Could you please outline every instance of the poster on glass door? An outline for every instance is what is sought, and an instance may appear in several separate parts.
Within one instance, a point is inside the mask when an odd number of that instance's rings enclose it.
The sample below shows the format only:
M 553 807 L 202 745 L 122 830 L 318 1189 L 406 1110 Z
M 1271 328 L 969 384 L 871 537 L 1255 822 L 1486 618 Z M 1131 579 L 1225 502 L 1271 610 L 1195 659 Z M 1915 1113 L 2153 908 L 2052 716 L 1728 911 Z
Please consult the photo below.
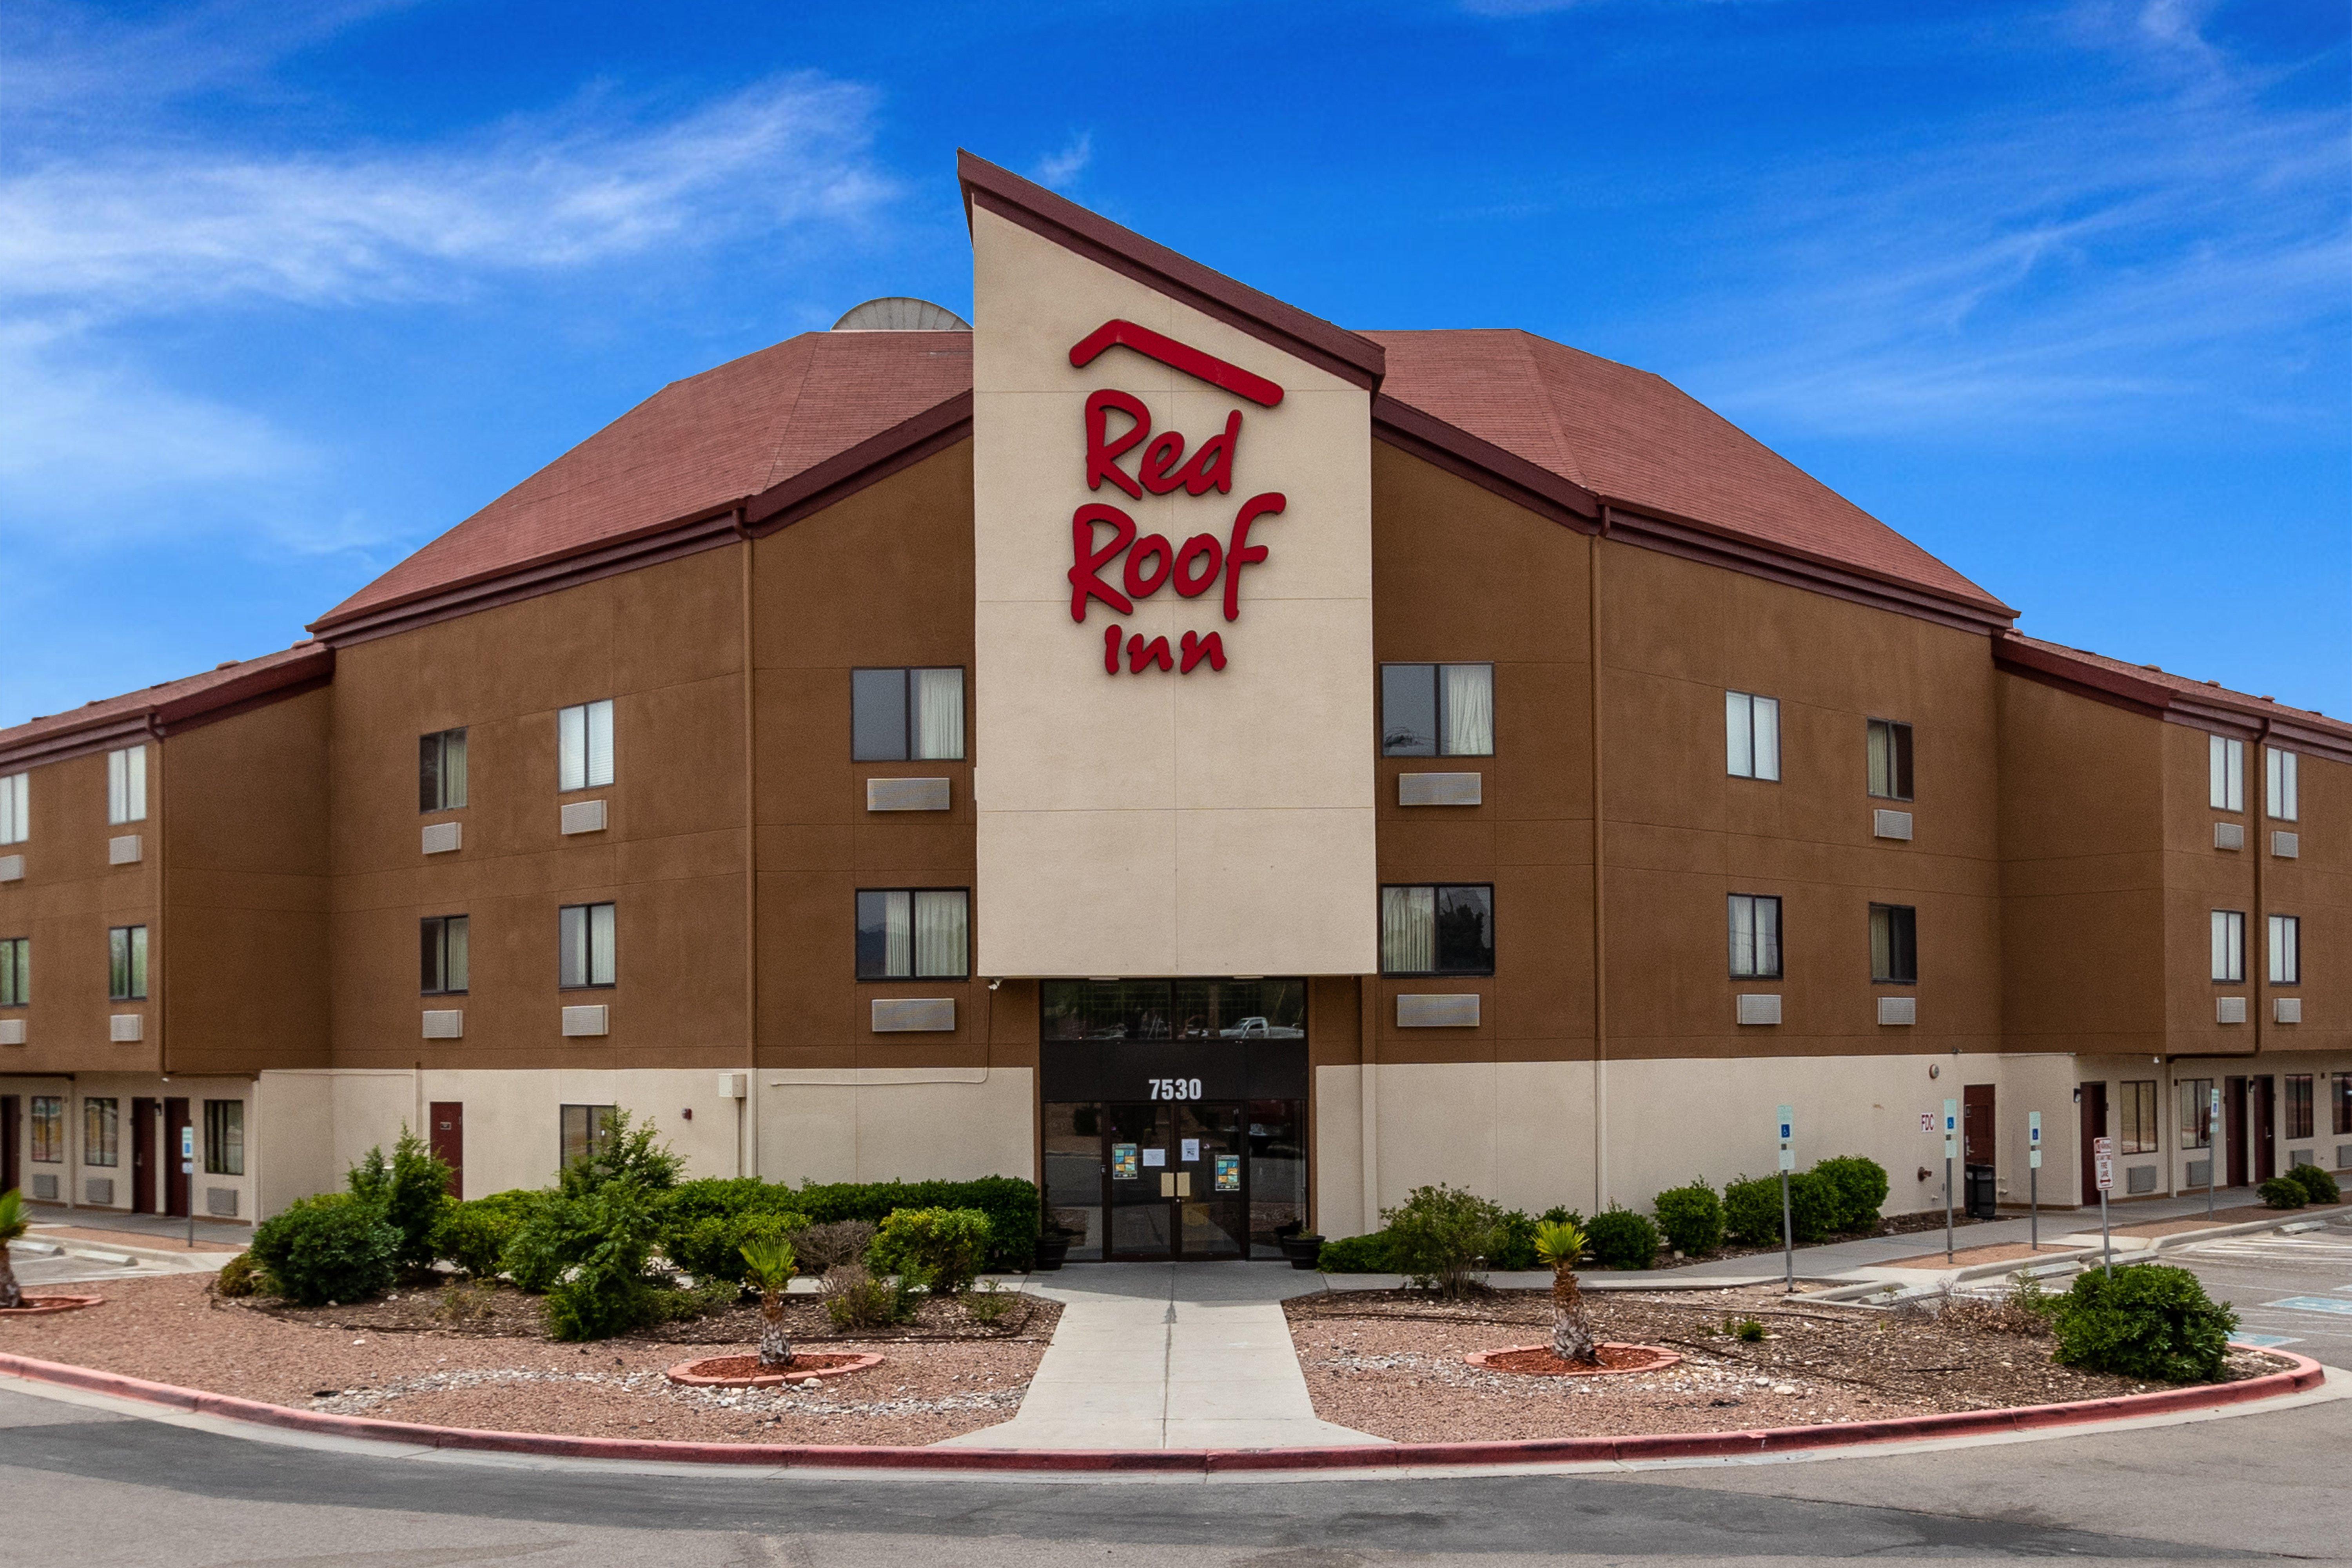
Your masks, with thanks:
M 1134 1143 L 1115 1143 L 1112 1148 L 1111 1173 L 1113 1181 L 1139 1179 L 1139 1145 Z
M 1237 1154 L 1216 1154 L 1214 1158 L 1214 1191 L 1221 1193 L 1238 1192 L 1241 1184 L 1240 1158 Z

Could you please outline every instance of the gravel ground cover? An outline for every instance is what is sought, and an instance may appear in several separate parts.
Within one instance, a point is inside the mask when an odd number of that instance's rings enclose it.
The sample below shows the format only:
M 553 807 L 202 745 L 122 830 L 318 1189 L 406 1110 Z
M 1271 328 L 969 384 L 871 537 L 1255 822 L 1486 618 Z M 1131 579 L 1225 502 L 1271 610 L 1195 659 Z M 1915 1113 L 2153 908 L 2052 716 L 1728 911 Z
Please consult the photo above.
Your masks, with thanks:
M 1318 1417 L 1402 1442 L 1434 1442 L 1729 1430 L 1874 1420 L 1920 1414 L 2055 1403 L 2145 1392 L 2148 1385 L 2051 1364 L 2048 1340 L 1995 1331 L 1980 1313 L 1970 1325 L 1921 1312 L 1889 1312 L 1811 1301 L 1790 1306 L 1778 1291 L 1745 1290 L 1587 1295 L 1597 1338 L 1675 1349 L 1685 1360 L 1658 1373 L 1579 1378 L 1538 1377 L 1483 1371 L 1463 1363 L 1466 1352 L 1544 1342 L 1551 1321 L 1549 1292 L 1505 1290 L 1453 1305 L 1405 1290 L 1302 1296 L 1285 1303 L 1295 1345 Z M 2232 1376 L 2251 1376 L 2291 1364 L 2279 1358 L 2249 1353 L 2233 1358 Z M 1746 1343 L 1727 1331 L 1726 1318 L 1763 1322 L 1767 1338 Z
M 912 1325 L 858 1337 L 835 1332 L 815 1300 L 794 1298 L 787 1310 L 796 1349 L 883 1353 L 883 1364 L 808 1390 L 685 1389 L 667 1382 L 665 1368 L 719 1346 L 755 1347 L 759 1313 L 750 1307 L 589 1345 L 558 1344 L 541 1336 L 536 1300 L 511 1290 L 482 1290 L 484 1311 L 451 1321 L 443 1291 L 404 1291 L 377 1303 L 311 1310 L 215 1298 L 204 1276 L 107 1282 L 108 1304 L 89 1311 L 0 1322 L 0 1351 L 302 1408 L 446 1426 L 622 1437 L 792 1444 L 926 1444 L 1004 1421 L 1015 1413 L 1060 1312 L 1059 1303 L 1034 1298 L 1020 1328 L 976 1331 L 951 1304 L 929 1303 Z

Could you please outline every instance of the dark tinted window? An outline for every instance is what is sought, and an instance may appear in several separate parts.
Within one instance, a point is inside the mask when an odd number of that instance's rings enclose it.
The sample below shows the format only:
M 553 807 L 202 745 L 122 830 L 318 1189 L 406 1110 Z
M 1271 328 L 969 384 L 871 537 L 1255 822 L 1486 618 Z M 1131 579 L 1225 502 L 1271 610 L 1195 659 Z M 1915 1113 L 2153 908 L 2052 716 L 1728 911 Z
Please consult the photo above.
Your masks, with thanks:
M 1436 899 L 1437 966 L 1438 973 L 1492 973 L 1495 961 L 1491 888 L 1484 886 L 1439 887 Z
M 899 761 L 908 759 L 907 671 L 903 668 L 853 670 L 853 761 Z
M 1432 664 L 1391 664 L 1381 667 L 1382 701 L 1382 752 L 1389 755 L 1430 756 L 1437 754 L 1438 719 L 1437 698 L 1437 667 Z
M 1916 910 L 1913 907 L 1872 905 L 1870 909 L 1873 978 L 1876 983 L 1912 984 L 1916 982 Z
M 1306 992 L 1303 979 L 1204 980 L 1047 981 L 1043 985 L 1041 1027 L 1045 1039 L 1301 1038 L 1305 1034 Z

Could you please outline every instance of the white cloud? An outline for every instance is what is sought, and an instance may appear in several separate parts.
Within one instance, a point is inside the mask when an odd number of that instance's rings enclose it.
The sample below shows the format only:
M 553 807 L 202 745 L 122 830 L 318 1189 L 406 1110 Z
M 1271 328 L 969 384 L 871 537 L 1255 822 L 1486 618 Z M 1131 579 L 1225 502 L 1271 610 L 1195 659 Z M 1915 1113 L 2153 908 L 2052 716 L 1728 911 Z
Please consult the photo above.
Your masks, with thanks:
M 1077 133 L 1058 152 L 1040 161 L 1033 171 L 1034 178 L 1040 184 L 1057 190 L 1066 189 L 1090 163 L 1092 153 L 1091 131 Z

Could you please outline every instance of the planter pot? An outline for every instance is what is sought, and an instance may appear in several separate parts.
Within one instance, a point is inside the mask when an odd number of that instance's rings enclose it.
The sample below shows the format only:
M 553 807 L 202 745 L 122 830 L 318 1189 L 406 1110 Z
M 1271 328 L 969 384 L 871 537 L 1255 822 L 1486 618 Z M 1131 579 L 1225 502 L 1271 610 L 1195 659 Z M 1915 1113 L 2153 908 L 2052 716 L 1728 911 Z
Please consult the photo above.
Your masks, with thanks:
M 1295 1269 L 1307 1270 L 1317 1268 L 1324 1238 L 1318 1236 L 1287 1236 L 1280 1238 L 1280 1245 L 1285 1255 Z
M 1067 1235 L 1052 1234 L 1041 1236 L 1035 1245 L 1034 1269 L 1040 1271 L 1056 1271 L 1064 1266 L 1071 1243 Z

